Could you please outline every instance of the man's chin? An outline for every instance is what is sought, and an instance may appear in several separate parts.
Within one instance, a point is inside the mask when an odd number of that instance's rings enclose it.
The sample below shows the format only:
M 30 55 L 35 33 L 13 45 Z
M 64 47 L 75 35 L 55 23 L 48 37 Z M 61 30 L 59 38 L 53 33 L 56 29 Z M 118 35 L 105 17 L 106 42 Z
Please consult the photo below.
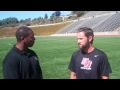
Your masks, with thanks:
M 32 47 L 34 45 L 29 45 L 29 47 Z
M 82 46 L 79 46 L 79 49 L 82 49 Z

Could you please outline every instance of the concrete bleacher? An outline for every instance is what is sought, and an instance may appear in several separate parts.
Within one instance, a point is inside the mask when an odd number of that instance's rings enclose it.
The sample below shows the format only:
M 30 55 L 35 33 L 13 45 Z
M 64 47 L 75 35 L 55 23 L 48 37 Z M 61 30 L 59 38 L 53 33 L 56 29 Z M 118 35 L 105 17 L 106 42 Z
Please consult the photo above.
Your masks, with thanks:
M 107 14 L 115 12 L 116 11 L 91 11 L 89 12 L 83 16 L 84 18 L 87 17 L 91 17 L 99 15 Z
M 80 22 L 79 27 L 75 28 L 77 29 L 71 32 L 75 33 L 76 32 L 78 28 L 82 27 L 86 27 L 93 28 L 105 21 L 106 19 L 110 17 L 110 16 L 105 15 L 107 16 L 97 17 L 93 17 L 92 19 L 88 19 L 90 20 L 84 23 L 85 24 L 81 23 Z
M 102 23 L 96 27 L 94 28 L 94 32 L 104 32 L 113 31 L 119 27 L 120 27 L 120 13 L 116 13 L 107 19 Z
M 76 33 L 77 29 L 81 27 L 88 27 L 92 28 L 94 32 L 111 32 L 115 30 L 119 27 L 120 27 L 120 11 L 115 12 L 117 11 L 91 11 L 89 12 L 83 16 L 81 17 L 77 20 L 65 28 L 56 33 L 57 34 L 61 34 L 72 33 Z
M 74 22 L 67 26 L 63 29 L 56 33 L 56 34 L 65 33 L 69 31 L 69 29 L 74 28 L 78 22 L 76 21 L 74 21 Z

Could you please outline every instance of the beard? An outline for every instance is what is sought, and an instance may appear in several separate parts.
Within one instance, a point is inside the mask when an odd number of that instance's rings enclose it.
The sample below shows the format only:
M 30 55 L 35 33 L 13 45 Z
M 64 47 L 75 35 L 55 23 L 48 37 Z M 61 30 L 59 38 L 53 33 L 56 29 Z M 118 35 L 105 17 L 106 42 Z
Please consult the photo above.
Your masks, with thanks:
M 83 45 L 82 45 L 79 43 L 78 42 L 79 48 L 84 50 L 84 49 L 88 48 L 89 44 L 89 42 L 87 42 Z M 80 45 L 81 45 L 81 46 L 80 47 Z

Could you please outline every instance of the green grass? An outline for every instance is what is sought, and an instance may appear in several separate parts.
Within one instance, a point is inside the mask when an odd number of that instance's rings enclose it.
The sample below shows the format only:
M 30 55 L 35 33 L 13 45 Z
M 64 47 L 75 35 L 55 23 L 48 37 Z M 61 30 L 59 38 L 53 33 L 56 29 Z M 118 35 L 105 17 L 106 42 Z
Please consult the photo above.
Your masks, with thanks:
M 76 37 L 36 37 L 36 41 L 34 45 L 31 49 L 33 49 L 37 54 L 39 58 L 41 67 L 43 72 L 44 79 L 69 79 L 70 71 L 68 69 L 69 62 L 72 54 L 74 51 L 78 50 L 77 41 Z M 110 64 L 112 69 L 112 73 L 110 74 L 110 78 L 113 79 L 120 79 L 120 70 L 119 72 L 120 67 L 119 62 L 120 62 L 119 58 L 120 52 L 120 47 L 119 49 L 120 43 L 120 37 L 113 37 L 108 36 L 104 37 L 95 37 L 93 45 L 99 49 L 100 49 L 106 53 L 109 59 Z M 4 39 L 0 39 L 0 79 L 2 79 L 3 78 L 2 73 L 2 62 L 4 58 L 7 53 L 12 47 L 15 43 L 16 42 L 15 38 L 2 38 Z

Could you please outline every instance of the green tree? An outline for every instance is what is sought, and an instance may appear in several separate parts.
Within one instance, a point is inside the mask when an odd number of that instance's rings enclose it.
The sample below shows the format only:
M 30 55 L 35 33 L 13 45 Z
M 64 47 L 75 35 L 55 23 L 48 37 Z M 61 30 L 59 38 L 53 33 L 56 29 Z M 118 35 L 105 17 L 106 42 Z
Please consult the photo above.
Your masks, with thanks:
M 61 12 L 59 11 L 55 11 L 54 14 L 54 16 L 58 16 L 58 18 L 61 14 Z
M 44 19 L 48 19 L 48 15 L 46 14 L 45 13 Z
M 0 26 L 2 26 L 2 20 L 0 20 Z
M 74 14 L 78 15 L 76 16 L 79 17 L 85 14 L 87 12 L 85 11 L 73 11 L 70 13 Z
M 13 27 L 15 24 L 19 23 L 18 19 L 14 17 L 8 17 L 10 18 L 3 19 L 1 22 L 3 26 L 9 26 L 12 25 Z M 9 25 L 9 24 L 10 24 L 10 25 Z M 14 24 L 14 25 L 13 25 L 13 24 Z

